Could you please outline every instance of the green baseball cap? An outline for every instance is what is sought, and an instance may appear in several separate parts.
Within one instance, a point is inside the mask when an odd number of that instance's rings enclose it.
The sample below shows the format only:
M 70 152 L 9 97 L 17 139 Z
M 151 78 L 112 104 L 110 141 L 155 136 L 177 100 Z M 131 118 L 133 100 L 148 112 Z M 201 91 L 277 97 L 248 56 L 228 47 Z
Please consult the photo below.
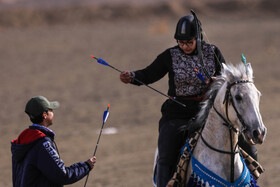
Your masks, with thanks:
M 25 108 L 25 112 L 32 118 L 39 116 L 41 114 L 46 111 L 50 109 L 56 109 L 60 107 L 59 102 L 55 101 L 50 102 L 48 99 L 43 96 L 38 96 L 31 98 L 27 103 Z

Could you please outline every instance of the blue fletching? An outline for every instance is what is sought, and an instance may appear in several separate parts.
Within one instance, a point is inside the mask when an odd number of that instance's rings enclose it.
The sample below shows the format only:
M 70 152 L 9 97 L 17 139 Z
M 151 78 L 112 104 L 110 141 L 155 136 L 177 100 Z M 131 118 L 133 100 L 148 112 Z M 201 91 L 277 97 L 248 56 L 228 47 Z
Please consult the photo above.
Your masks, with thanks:
M 105 123 L 109 115 L 109 111 L 107 110 L 108 111 L 104 111 L 103 118 L 103 123 Z
M 109 64 L 107 62 L 100 58 L 98 58 L 97 62 L 103 65 L 104 65 L 108 66 Z
M 201 81 L 206 82 L 202 74 L 200 73 L 198 73 L 197 76 Z

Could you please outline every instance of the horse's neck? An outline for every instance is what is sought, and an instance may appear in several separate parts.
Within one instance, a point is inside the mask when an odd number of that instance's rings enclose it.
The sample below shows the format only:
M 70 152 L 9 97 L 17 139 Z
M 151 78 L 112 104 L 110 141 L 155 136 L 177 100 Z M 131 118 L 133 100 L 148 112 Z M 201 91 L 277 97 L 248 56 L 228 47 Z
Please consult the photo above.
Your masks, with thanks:
M 228 181 L 230 180 L 231 156 L 230 154 L 221 153 L 211 149 L 203 142 L 201 138 L 199 138 L 198 142 L 193 154 L 195 158 L 207 168 L 224 179 Z M 223 121 L 212 108 L 210 112 L 204 128 L 201 134 L 208 144 L 217 149 L 230 152 L 231 150 L 231 142 L 230 137 L 229 128 L 222 124 Z M 240 176 L 243 170 L 243 166 L 239 154 L 235 154 L 234 162 L 235 180 Z M 238 136 L 236 133 L 232 133 L 233 141 L 233 145 L 235 146 L 238 140 Z

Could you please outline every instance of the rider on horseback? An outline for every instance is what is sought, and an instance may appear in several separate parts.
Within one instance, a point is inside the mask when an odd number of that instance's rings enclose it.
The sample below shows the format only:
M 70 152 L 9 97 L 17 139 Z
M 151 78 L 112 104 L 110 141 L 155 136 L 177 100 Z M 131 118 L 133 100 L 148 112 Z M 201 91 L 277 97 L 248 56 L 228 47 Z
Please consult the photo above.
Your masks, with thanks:
M 182 126 L 188 124 L 190 120 L 196 116 L 200 109 L 200 104 L 208 87 L 210 80 L 209 76 L 214 77 L 220 74 L 221 68 L 221 63 L 226 63 L 220 50 L 215 45 L 209 44 L 204 41 L 201 42 L 201 49 L 203 53 L 203 59 L 204 63 L 201 63 L 198 56 L 197 39 L 197 26 L 201 30 L 201 24 L 197 25 L 193 15 L 185 15 L 178 21 L 174 37 L 177 43 L 176 46 L 169 48 L 159 55 L 157 57 L 152 64 L 141 70 L 130 72 L 132 71 L 125 71 L 120 74 L 121 81 L 125 83 L 129 83 L 140 86 L 139 82 L 133 80 L 135 78 L 146 84 L 151 84 L 161 79 L 168 73 L 169 80 L 168 83 L 169 87 L 168 92 L 170 98 L 175 99 L 186 105 L 185 108 L 169 99 L 164 102 L 161 109 L 162 116 L 159 122 L 159 128 L 158 147 L 159 155 L 157 163 L 157 186 L 161 187 L 166 185 L 176 168 L 177 161 L 180 154 L 180 150 L 185 143 L 188 133 L 180 130 Z

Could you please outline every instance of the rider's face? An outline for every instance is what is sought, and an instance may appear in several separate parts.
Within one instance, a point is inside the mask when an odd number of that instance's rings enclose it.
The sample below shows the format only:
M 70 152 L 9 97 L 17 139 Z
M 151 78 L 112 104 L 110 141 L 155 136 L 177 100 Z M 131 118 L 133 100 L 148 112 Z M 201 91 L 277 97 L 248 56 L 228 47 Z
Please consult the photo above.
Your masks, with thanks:
M 184 40 L 177 40 L 177 42 L 180 48 L 187 54 L 191 54 L 196 48 L 196 43 L 197 43 L 195 38 L 192 38 L 194 39 L 188 41 Z

